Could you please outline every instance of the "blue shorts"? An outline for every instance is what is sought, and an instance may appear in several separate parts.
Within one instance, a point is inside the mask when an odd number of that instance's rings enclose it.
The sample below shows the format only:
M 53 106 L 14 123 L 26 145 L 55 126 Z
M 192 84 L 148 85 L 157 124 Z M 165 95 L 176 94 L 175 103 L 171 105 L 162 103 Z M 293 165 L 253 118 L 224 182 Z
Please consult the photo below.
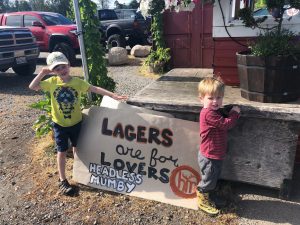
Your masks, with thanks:
M 76 147 L 80 132 L 81 128 L 81 122 L 69 127 L 63 127 L 53 122 L 53 128 L 56 145 L 56 148 L 58 152 L 64 152 L 68 150 L 69 146 L 69 140 L 71 141 L 72 147 Z

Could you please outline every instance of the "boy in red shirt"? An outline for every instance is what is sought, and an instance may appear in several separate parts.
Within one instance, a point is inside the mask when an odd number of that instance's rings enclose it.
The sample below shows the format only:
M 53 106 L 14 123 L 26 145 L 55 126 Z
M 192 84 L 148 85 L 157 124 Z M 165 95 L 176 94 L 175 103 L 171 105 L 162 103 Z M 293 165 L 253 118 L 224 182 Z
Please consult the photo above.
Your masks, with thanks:
M 219 212 L 215 203 L 210 196 L 216 187 L 217 182 L 221 174 L 222 162 L 225 157 L 227 146 L 227 130 L 233 127 L 239 117 L 240 109 L 238 106 L 233 106 L 227 118 L 224 117 L 220 111 L 223 100 L 225 87 L 224 83 L 214 78 L 204 78 L 199 84 L 198 88 L 200 100 L 203 104 L 203 107 L 200 113 L 200 135 L 201 139 L 200 146 L 200 150 L 198 154 L 198 161 L 200 168 L 201 180 L 198 185 L 197 189 L 198 207 L 205 212 L 212 215 L 217 215 Z

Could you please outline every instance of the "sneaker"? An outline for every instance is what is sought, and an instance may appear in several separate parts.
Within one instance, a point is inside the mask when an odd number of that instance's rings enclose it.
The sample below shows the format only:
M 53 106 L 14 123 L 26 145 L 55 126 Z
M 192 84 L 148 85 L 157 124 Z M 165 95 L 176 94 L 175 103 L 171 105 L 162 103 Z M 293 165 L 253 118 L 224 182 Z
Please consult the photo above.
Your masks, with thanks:
M 66 178 L 65 180 L 61 181 L 59 181 L 59 188 L 62 194 L 69 196 L 71 196 L 75 194 L 75 190 L 74 189 L 69 183 Z
M 210 200 L 209 195 L 209 193 L 202 193 L 198 191 L 197 190 L 198 207 L 200 209 L 206 213 L 212 216 L 215 216 L 219 214 L 220 212 L 216 207 L 214 203 Z

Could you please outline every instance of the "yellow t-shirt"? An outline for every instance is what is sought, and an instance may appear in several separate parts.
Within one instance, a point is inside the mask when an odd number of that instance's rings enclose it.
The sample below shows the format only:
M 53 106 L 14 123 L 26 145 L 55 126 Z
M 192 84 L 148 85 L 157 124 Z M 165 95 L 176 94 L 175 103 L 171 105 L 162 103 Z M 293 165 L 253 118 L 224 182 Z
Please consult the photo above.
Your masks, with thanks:
M 52 76 L 50 78 L 40 82 L 41 89 L 50 93 L 51 101 L 51 113 L 53 122 L 58 124 L 63 127 L 68 127 L 72 126 L 76 124 L 82 120 L 82 115 L 80 106 L 81 98 L 81 94 L 87 92 L 90 86 L 90 84 L 83 80 L 78 78 L 74 77 L 67 83 L 63 83 L 63 81 L 57 76 Z

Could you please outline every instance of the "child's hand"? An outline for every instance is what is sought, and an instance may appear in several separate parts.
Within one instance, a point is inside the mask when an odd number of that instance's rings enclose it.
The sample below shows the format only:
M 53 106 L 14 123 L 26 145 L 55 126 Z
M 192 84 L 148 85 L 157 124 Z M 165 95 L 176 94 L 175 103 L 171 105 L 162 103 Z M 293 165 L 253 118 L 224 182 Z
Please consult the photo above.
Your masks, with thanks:
M 44 75 L 53 74 L 53 70 L 52 72 L 48 67 L 43 67 L 41 71 L 42 74 Z
M 122 95 L 113 94 L 111 97 L 116 100 L 127 100 L 128 98 L 128 96 L 122 96 L 124 95 L 120 96 Z
M 238 106 L 233 106 L 231 110 L 236 111 L 238 113 L 240 113 L 241 110 L 240 109 Z

